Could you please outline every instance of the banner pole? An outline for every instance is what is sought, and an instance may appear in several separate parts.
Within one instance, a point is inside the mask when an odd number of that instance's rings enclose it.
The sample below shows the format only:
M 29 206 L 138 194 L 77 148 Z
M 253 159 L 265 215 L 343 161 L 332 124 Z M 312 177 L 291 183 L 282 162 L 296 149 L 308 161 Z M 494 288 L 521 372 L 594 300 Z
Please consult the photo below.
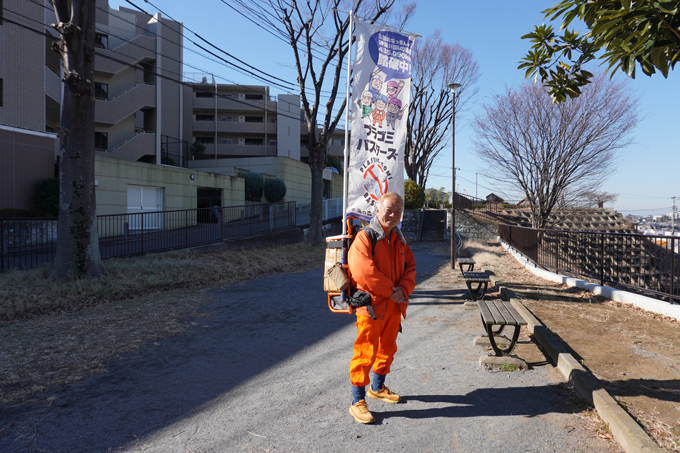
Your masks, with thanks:
M 343 171 L 343 204 L 342 227 L 342 234 L 347 235 L 347 227 L 346 216 L 348 200 L 348 169 L 349 153 L 348 149 L 349 145 L 349 127 L 350 123 L 349 114 L 349 109 L 350 103 L 349 99 L 350 81 L 352 50 L 352 39 L 353 11 L 350 10 L 349 15 L 349 26 L 348 30 L 349 36 L 348 47 L 348 62 L 346 88 L 345 124 L 345 139 Z

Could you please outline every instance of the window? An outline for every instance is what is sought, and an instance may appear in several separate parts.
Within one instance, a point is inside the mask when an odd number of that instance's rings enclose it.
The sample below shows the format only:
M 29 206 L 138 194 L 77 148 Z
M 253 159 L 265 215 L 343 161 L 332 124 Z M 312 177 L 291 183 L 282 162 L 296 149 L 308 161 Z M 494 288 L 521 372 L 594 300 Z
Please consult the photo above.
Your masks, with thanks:
M 3 0 L 0 0 L 0 25 L 4 24 L 3 23 L 3 13 L 4 9 Z M 0 105 L 1 107 L 1 103 Z
M 108 35 L 99 33 L 95 33 L 95 44 L 94 44 L 96 48 L 108 49 Z
M 261 100 L 263 99 L 263 95 L 259 94 L 246 94 L 245 96 L 245 100 Z
M 271 146 L 275 146 L 277 145 L 277 141 L 275 140 L 270 140 L 270 144 Z
M 103 132 L 95 132 L 95 149 L 102 150 L 107 150 L 108 148 L 108 134 Z
M 3 84 L 3 80 L 4 79 L 0 78 L 0 107 L 4 106 L 3 105 L 3 95 L 4 89 Z M 0 4 L 2 1 L 3 0 L 0 0 Z M 1 7 L 0 9 L 1 12 Z M 1 3 L 0 5 L 1 6 Z
M 234 119 L 230 116 L 223 116 L 222 119 L 223 122 L 232 122 L 233 120 Z
M 210 144 L 210 145 L 214 144 L 214 137 L 197 137 L 196 140 L 196 142 L 206 145 L 206 144 Z
M 277 121 L 277 119 L 275 118 L 270 118 L 270 123 L 276 123 Z
M 95 98 L 107 100 L 108 98 L 108 84 L 103 83 L 95 82 Z
M 197 114 L 196 117 L 196 121 L 214 121 L 214 115 L 203 115 Z
M 263 139 L 247 138 L 245 140 L 245 145 L 248 146 L 262 146 L 263 144 Z
M 262 117 L 246 116 L 245 118 L 245 122 L 248 123 L 262 123 L 264 122 Z
M 214 93 L 203 91 L 197 91 L 196 94 L 196 98 L 213 98 L 214 94 Z
M 232 145 L 232 139 L 222 139 L 222 144 L 225 145 Z

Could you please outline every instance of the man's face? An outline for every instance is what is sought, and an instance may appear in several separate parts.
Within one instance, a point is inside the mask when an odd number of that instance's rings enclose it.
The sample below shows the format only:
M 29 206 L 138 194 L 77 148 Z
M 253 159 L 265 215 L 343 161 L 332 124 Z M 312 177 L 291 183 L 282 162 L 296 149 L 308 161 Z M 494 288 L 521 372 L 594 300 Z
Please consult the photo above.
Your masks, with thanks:
M 388 111 L 392 113 L 397 113 L 399 111 L 399 107 L 396 106 L 398 105 L 393 104 L 389 104 Z
M 377 204 L 376 213 L 379 222 L 388 233 L 396 226 L 397 226 L 401 218 L 403 210 L 403 202 L 390 198 L 388 198 Z
M 379 110 L 384 110 L 386 106 L 386 104 L 383 100 L 380 100 L 376 101 L 376 108 Z
M 372 96 L 363 96 L 362 99 L 362 104 L 366 106 L 369 106 L 372 102 Z
M 395 94 L 397 90 L 397 87 L 392 86 L 388 86 L 386 91 L 387 91 L 388 94 Z
M 378 79 L 373 79 L 372 83 L 372 87 L 377 90 L 380 90 L 382 86 L 382 80 Z

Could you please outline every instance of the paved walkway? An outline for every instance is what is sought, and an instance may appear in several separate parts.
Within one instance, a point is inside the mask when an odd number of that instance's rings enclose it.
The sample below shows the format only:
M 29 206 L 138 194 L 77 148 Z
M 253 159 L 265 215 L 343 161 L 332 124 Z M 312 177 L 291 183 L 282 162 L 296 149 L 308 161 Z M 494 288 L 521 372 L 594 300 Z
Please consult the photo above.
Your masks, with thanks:
M 352 315 L 332 314 L 325 305 L 320 268 L 309 272 L 271 276 L 214 291 L 215 301 L 204 309 L 207 316 L 188 332 L 126 356 L 104 375 L 94 376 L 54 393 L 56 401 L 51 407 L 36 407 L 0 413 L 18 424 L 0 436 L 0 452 L 48 451 L 61 452 L 143 451 L 148 452 L 399 452 L 609 452 L 609 445 L 579 427 L 580 419 L 573 414 L 556 388 L 562 377 L 549 366 L 516 373 L 483 371 L 477 360 L 483 352 L 471 340 L 482 331 L 477 310 L 462 307 L 467 294 L 452 271 L 437 273 L 438 267 L 449 259 L 445 247 L 414 246 L 418 267 L 418 285 L 399 339 L 399 351 L 386 384 L 403 396 L 404 403 L 395 405 L 369 400 L 369 406 L 378 421 L 373 425 L 356 424 L 347 411 L 351 401 L 348 372 L 355 332 Z

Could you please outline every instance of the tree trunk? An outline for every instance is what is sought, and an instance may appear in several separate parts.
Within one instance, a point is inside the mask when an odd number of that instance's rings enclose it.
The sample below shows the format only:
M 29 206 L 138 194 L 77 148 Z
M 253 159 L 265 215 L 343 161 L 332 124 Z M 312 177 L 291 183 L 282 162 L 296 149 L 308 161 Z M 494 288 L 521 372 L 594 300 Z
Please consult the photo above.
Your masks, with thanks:
M 86 0 L 81 3 L 52 0 L 59 23 L 54 27 L 61 33 L 62 39 L 54 48 L 61 54 L 64 68 L 64 97 L 62 107 L 59 158 L 60 168 L 59 174 L 60 188 L 59 215 L 57 225 L 58 238 L 54 263 L 49 278 L 54 280 L 75 277 L 95 278 L 105 274 L 99 251 L 96 218 L 96 205 L 94 179 L 94 113 L 95 107 L 93 70 L 94 66 L 95 0 Z M 70 7 L 78 8 L 71 12 Z

